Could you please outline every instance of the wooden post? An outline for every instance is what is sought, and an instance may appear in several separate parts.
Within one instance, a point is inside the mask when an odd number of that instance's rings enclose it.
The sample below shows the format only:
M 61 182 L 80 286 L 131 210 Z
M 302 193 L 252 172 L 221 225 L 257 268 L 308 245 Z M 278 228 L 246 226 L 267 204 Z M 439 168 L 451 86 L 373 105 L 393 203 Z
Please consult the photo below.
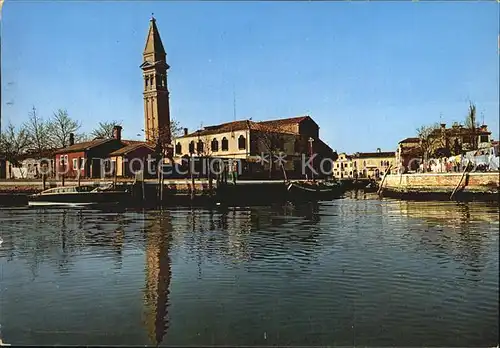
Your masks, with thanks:
M 391 163 L 385 172 L 382 180 L 378 190 L 377 193 L 378 195 L 382 195 L 381 194 L 383 190 L 383 187 L 387 174 L 390 170 L 392 168 L 392 164 Z
M 113 168 L 114 174 L 113 186 L 115 190 L 116 189 L 117 181 L 117 163 L 118 157 L 115 157 L 114 166 Z M 123 161 L 122 162 L 123 164 Z
M 42 174 L 42 182 L 43 190 L 46 190 L 46 186 L 47 176 L 45 172 L 43 173 Z
M 190 169 L 189 167 L 191 178 L 191 200 L 194 200 L 195 192 L 195 182 L 193 170 L 194 165 L 193 160 L 193 158 L 191 154 L 190 161 Z
M 459 187 L 460 186 L 467 171 L 469 164 L 469 162 L 468 161 L 465 167 L 461 177 L 457 185 L 453 191 L 450 197 L 450 200 L 452 200 Z
M 142 186 L 142 195 L 143 201 L 146 201 L 145 184 L 144 166 L 144 164 L 141 175 L 142 174 L 141 182 Z M 146 163 L 146 157 L 144 157 L 143 160 L 143 164 L 145 163 Z

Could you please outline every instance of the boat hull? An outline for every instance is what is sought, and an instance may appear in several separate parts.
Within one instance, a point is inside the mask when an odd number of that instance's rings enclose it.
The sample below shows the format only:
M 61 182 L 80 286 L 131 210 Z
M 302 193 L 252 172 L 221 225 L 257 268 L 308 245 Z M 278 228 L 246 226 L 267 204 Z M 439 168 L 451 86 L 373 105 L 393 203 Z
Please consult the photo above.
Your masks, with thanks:
M 85 192 L 65 193 L 43 194 L 32 195 L 28 199 L 28 206 L 47 206 L 51 205 L 68 206 L 76 206 L 102 204 L 114 204 L 125 203 L 130 197 L 129 193 L 121 191 L 111 191 L 107 192 Z
M 293 183 L 289 183 L 287 186 L 289 200 L 313 201 L 322 200 L 330 200 L 334 199 L 341 198 L 344 192 L 344 191 L 340 185 L 334 185 L 330 186 L 324 185 L 311 184 Z

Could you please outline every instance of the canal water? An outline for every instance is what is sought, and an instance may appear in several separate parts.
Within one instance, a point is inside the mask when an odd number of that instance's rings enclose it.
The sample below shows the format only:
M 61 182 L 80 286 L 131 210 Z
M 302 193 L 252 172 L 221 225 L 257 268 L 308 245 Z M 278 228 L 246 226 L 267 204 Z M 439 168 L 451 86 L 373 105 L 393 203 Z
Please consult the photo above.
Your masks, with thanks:
M 497 346 L 499 324 L 499 206 L 478 203 L 381 201 L 372 196 L 352 196 L 334 201 L 296 206 L 222 208 L 213 210 L 182 208 L 163 210 L 124 210 L 1 208 L 0 213 L 0 321 L 2 341 L 13 344 L 157 345 L 258 345 Z

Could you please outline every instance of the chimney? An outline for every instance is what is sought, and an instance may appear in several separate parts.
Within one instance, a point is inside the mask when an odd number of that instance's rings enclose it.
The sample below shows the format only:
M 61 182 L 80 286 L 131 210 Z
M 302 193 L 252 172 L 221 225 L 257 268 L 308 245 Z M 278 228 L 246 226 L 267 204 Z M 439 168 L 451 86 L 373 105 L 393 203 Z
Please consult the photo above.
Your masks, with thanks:
M 377 153 L 381 153 L 381 149 L 379 148 L 377 148 L 376 151 Z
M 113 128 L 113 138 L 119 140 L 120 142 L 121 138 L 121 135 L 122 127 L 118 125 L 115 125 Z
M 69 136 L 69 146 L 75 145 L 74 144 L 74 133 L 70 133 Z
M 188 134 L 188 128 L 184 128 L 183 130 L 184 132 L 184 136 L 187 136 Z
M 442 129 L 445 129 L 446 128 L 446 124 L 445 123 L 441 123 L 440 125 Z

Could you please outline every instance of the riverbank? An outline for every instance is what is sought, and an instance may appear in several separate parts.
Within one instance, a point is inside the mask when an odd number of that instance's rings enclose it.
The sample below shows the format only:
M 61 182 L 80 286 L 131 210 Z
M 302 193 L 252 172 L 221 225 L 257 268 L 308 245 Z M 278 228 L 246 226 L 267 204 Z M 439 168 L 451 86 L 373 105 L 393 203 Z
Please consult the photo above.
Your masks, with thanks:
M 411 174 L 401 174 L 387 175 L 382 187 L 382 195 L 386 197 L 417 200 L 471 200 L 498 201 L 499 197 L 500 177 L 500 172 L 493 172 L 479 173 L 474 172 L 470 173 L 433 173 Z

